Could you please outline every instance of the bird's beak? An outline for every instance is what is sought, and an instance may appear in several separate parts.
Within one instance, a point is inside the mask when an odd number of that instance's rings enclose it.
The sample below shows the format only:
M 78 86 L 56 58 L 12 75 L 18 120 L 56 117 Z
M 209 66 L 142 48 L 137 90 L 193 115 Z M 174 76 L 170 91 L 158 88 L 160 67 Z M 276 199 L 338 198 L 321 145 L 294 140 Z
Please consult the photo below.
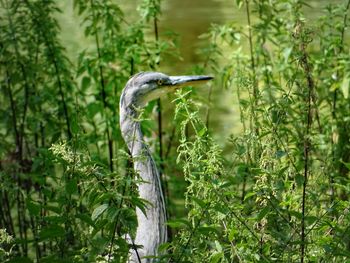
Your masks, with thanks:
M 214 78 L 210 76 L 200 75 L 195 75 L 193 76 L 170 76 L 170 86 L 174 86 L 178 87 L 186 85 L 187 86 L 193 85 L 195 84 L 199 84 L 207 81 L 212 79 Z

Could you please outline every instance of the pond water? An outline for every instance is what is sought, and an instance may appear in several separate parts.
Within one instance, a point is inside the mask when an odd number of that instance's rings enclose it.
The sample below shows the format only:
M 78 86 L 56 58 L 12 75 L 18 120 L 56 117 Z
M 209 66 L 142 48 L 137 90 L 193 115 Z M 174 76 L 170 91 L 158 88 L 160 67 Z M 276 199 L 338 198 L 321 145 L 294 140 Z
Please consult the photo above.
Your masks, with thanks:
M 236 0 L 162 0 L 162 15 L 159 21 L 159 29 L 160 37 L 165 36 L 170 31 L 177 34 L 178 45 L 182 59 L 174 59 L 166 58 L 161 64 L 159 70 L 168 74 L 181 75 L 190 73 L 192 68 L 202 63 L 203 60 L 198 50 L 206 44 L 204 40 L 198 37 L 207 32 L 210 27 L 213 23 L 221 24 L 229 21 L 239 25 L 247 25 L 247 20 L 244 8 L 238 9 L 235 4 Z M 211 119 L 211 126 L 215 128 L 214 133 L 218 140 L 223 142 L 223 138 L 227 138 L 230 134 L 239 132 L 241 130 L 237 105 L 236 96 L 230 91 L 224 91 L 219 87 L 215 87 L 211 113 L 215 118 Z M 83 49 L 89 46 L 89 41 L 83 35 L 83 31 L 80 26 L 79 19 L 75 12 L 72 9 L 73 4 L 71 0 L 57 2 L 64 11 L 59 17 L 62 28 L 62 37 L 63 43 L 72 59 Z M 307 1 L 309 7 L 305 7 L 304 13 L 309 25 L 316 21 L 322 14 L 322 10 L 328 3 L 342 3 L 345 1 L 337 0 L 319 0 L 317 1 Z M 141 2 L 141 0 L 116 0 L 124 12 L 126 20 L 130 22 L 138 18 L 137 7 Z M 164 119 L 172 118 L 168 108 L 164 108 Z M 204 98 L 208 89 L 203 88 Z M 150 35 L 153 29 L 151 24 Z M 91 46 L 95 46 L 92 40 Z
M 167 67 L 168 73 L 178 74 L 179 70 L 184 71 L 188 70 L 198 63 L 202 62 L 202 58 L 198 52 L 199 47 L 201 47 L 205 42 L 198 37 L 207 32 L 212 23 L 223 23 L 228 21 L 232 21 L 238 25 L 246 25 L 247 21 L 244 7 L 239 10 L 235 4 L 236 0 L 162 0 L 162 15 L 159 22 L 160 34 L 164 34 L 169 31 L 175 32 L 179 36 L 178 41 L 182 61 L 174 64 L 174 61 L 171 62 L 172 68 Z M 316 1 L 307 1 L 309 7 L 305 7 L 305 16 L 311 23 L 321 16 L 323 8 L 330 3 L 341 3 L 344 1 L 334 0 L 318 0 Z M 131 14 L 135 12 L 135 8 L 140 1 L 133 0 L 127 1 L 119 1 L 127 14 Z
M 205 43 L 199 36 L 207 32 L 212 23 L 223 23 L 228 21 L 232 21 L 238 25 L 246 25 L 247 21 L 244 8 L 238 9 L 235 3 L 237 0 L 162 0 L 162 15 L 159 22 L 159 29 L 160 35 L 164 35 L 170 32 L 177 34 L 178 44 L 182 61 L 171 61 L 168 66 L 166 62 L 161 66 L 166 68 L 167 72 L 171 74 L 179 74 L 179 70 L 183 72 L 187 72 L 195 65 L 203 61 L 197 50 Z M 60 23 L 62 28 L 62 39 L 68 51 L 70 58 L 76 56 L 87 44 L 80 26 L 79 18 L 73 10 L 73 0 L 57 1 L 63 12 L 59 16 Z M 324 7 L 330 3 L 342 3 L 342 0 L 310 0 L 306 2 L 310 6 L 305 8 L 305 15 L 309 21 L 315 21 L 321 14 Z M 136 9 L 142 0 L 115 0 L 121 7 L 125 14 L 125 20 L 130 21 L 136 19 L 138 15 Z

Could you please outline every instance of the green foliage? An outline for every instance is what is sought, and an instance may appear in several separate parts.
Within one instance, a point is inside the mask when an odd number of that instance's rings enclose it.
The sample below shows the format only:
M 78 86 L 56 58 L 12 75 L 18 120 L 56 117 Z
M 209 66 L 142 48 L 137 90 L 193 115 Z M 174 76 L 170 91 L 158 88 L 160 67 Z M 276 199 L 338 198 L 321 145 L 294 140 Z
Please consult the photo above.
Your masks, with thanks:
M 349 262 L 350 217 L 349 212 L 350 129 L 348 17 L 350 2 L 327 5 L 322 16 L 312 25 L 303 13 L 308 6 L 302 0 L 261 1 L 236 0 L 235 4 L 247 17 L 247 25 L 233 23 L 213 24 L 201 38 L 208 45 L 201 51 L 204 63 L 196 68 L 196 73 L 210 72 L 215 78 L 215 83 L 210 85 L 207 98 L 203 99 L 195 90 L 185 88 L 177 93 L 174 100 L 175 118 L 170 124 L 171 136 L 163 136 L 161 124 L 156 138 L 150 140 L 151 148 L 159 149 L 158 165 L 165 181 L 171 239 L 160 247 L 159 262 Z M 121 137 L 119 126 L 119 99 L 122 89 L 130 75 L 143 70 L 155 70 L 168 54 L 174 54 L 175 46 L 173 40 L 159 34 L 158 25 L 161 14 L 161 0 L 140 1 L 137 17 L 129 20 L 115 1 L 89 0 L 74 0 L 74 9 L 81 19 L 81 29 L 90 45 L 77 52 L 77 58 L 68 58 L 60 40 L 61 32 L 56 16 L 60 12 L 54 0 L 0 0 L 0 106 L 0 231 L 0 261 L 8 262 L 126 262 L 130 250 L 136 248 L 132 242 L 137 226 L 135 208 L 145 209 L 145 201 L 138 197 L 137 184 L 139 179 L 132 169 L 132 162 Z M 228 92 L 236 97 L 241 130 L 227 138 L 217 139 L 212 107 L 216 101 L 215 93 Z M 152 137 L 153 125 L 143 119 L 143 130 L 148 137 Z M 148 117 L 156 104 L 152 103 L 142 112 Z
M 213 25 L 211 31 L 202 37 L 211 41 L 209 48 L 211 52 L 205 65 L 216 72 L 217 84 L 237 94 L 243 131 L 240 135 L 232 136 L 229 141 L 231 153 L 224 156 L 199 118 L 198 109 L 189 110 L 193 103 L 186 94 L 179 97 L 177 107 L 178 115 L 184 115 L 181 128 L 179 155 L 187 182 L 186 203 L 188 210 L 188 222 L 178 234 L 172 245 L 172 257 L 175 262 L 200 262 L 209 258 L 211 262 L 267 262 L 322 261 L 343 262 L 349 259 L 348 249 L 349 195 L 347 188 L 349 172 L 347 148 L 349 143 L 346 120 L 349 112 L 347 64 L 348 59 L 345 33 L 349 3 L 340 7 L 327 6 L 324 17 L 318 23 L 319 30 L 307 26 L 302 15 L 303 3 L 294 1 L 237 1 L 237 6 L 245 9 L 248 20 L 248 28 L 226 25 Z M 187 125 L 194 131 L 192 140 L 186 134 Z M 242 48 L 243 41 L 242 36 L 246 37 L 248 48 L 246 53 Z M 254 14 L 256 21 L 252 23 L 250 17 Z

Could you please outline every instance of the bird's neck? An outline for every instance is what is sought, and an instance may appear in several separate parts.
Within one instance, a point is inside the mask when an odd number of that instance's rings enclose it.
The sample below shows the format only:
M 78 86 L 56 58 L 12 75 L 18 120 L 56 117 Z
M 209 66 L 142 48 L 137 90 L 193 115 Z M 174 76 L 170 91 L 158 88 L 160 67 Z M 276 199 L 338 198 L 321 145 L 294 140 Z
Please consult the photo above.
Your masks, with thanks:
M 129 108 L 124 109 L 120 108 L 120 123 L 122 135 L 124 139 L 133 158 L 135 164 L 143 158 L 151 158 L 151 155 L 147 146 L 144 140 L 143 135 L 141 129 L 141 124 L 137 115 L 137 112 Z
M 140 123 L 137 119 L 134 111 L 129 108 L 123 109 L 121 107 L 120 114 L 120 122 L 122 134 L 132 156 L 134 163 L 134 170 L 137 172 L 144 182 L 138 185 L 139 197 L 149 202 L 145 210 L 147 218 L 140 209 L 136 210 L 138 221 L 135 243 L 143 246 L 143 249 L 138 252 L 143 256 L 157 255 L 158 246 L 166 241 L 166 228 L 165 224 L 166 220 L 165 204 L 162 192 L 159 174 L 157 168 L 148 148 L 143 139 L 143 135 L 141 130 Z

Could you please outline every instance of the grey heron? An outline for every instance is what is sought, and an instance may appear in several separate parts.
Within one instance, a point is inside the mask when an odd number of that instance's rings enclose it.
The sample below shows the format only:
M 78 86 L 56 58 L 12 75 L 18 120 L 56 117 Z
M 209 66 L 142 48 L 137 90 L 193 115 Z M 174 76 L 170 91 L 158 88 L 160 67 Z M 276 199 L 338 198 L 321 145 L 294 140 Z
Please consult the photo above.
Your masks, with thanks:
M 134 170 L 138 173 L 142 180 L 138 185 L 138 189 L 140 198 L 145 199 L 148 203 L 144 214 L 140 209 L 136 209 L 138 224 L 136 232 L 135 244 L 142 247 L 136 251 L 132 251 L 129 260 L 131 262 L 139 262 L 141 257 L 141 262 L 153 262 L 152 258 L 142 258 L 146 256 L 156 256 L 159 245 L 167 241 L 166 220 L 166 211 L 164 199 L 162 192 L 160 179 L 158 170 L 147 145 L 144 141 L 140 125 L 139 114 L 139 109 L 143 108 L 148 102 L 170 92 L 174 92 L 177 88 L 187 85 L 191 85 L 210 80 L 213 77 L 207 76 L 168 76 L 162 73 L 156 72 L 141 72 L 130 78 L 122 92 L 120 100 L 120 124 L 122 135 L 132 156 L 134 163 Z

